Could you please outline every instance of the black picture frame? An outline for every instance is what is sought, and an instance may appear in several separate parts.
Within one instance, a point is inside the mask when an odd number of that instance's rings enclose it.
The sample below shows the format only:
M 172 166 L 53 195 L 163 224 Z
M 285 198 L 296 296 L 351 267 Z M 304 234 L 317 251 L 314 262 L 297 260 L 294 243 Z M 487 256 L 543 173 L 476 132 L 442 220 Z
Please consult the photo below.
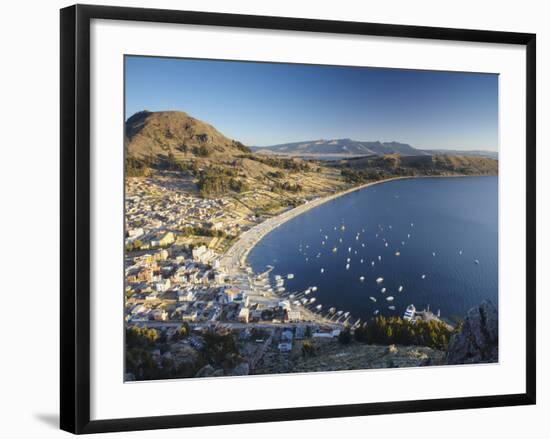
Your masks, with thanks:
M 167 10 L 81 5 L 61 9 L 60 31 L 61 139 L 61 222 L 60 292 L 61 296 L 61 349 L 60 428 L 77 434 L 137 430 L 310 419 L 330 417 L 341 417 L 535 404 L 536 398 L 536 271 L 536 189 L 535 185 L 536 135 L 536 34 L 352 22 Z M 526 292 L 526 393 L 488 396 L 307 407 L 215 413 L 188 414 L 120 419 L 90 420 L 90 409 L 90 150 L 90 23 L 92 19 L 135 21 L 331 33 L 521 45 L 526 47 L 526 146 L 527 150 L 526 239 Z

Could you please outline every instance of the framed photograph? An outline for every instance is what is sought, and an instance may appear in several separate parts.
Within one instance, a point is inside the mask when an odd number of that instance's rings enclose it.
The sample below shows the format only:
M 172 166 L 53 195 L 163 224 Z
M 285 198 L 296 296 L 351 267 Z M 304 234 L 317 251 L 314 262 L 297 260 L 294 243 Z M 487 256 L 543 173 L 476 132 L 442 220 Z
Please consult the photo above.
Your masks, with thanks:
M 61 428 L 74 433 L 87 433 L 535 404 L 535 34 L 179 11 L 76 5 L 61 10 Z

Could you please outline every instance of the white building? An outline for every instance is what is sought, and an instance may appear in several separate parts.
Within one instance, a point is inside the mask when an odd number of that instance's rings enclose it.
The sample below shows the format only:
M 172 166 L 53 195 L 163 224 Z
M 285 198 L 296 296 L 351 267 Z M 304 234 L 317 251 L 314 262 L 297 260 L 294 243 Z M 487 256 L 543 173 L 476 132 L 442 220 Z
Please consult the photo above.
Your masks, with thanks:
M 249 319 L 249 308 L 245 307 L 243 307 L 239 310 L 238 319 L 239 321 L 244 323 L 248 323 Z

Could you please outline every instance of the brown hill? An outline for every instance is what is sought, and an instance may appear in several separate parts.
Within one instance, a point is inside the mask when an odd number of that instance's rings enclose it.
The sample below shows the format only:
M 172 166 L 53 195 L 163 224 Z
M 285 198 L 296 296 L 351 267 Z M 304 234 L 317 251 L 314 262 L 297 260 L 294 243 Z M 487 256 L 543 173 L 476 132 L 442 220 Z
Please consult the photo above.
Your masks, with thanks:
M 150 165 L 163 162 L 170 159 L 178 161 L 198 157 L 229 157 L 251 152 L 250 150 L 239 142 L 226 137 L 210 125 L 179 111 L 169 111 L 155 112 L 143 111 L 135 114 L 126 121 L 125 128 L 125 149 L 127 158 L 143 161 L 147 161 Z

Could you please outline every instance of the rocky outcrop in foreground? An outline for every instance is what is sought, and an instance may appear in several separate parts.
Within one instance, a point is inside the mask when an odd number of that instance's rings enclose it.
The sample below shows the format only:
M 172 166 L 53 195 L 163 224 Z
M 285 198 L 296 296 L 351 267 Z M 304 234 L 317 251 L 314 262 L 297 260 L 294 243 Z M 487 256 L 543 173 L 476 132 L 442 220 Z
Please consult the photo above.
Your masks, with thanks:
M 449 342 L 446 359 L 446 364 L 462 364 L 489 363 L 498 361 L 498 311 L 491 301 L 484 301 L 477 307 L 472 308 L 468 313 L 464 321 L 463 327 L 461 332 L 452 336 Z

